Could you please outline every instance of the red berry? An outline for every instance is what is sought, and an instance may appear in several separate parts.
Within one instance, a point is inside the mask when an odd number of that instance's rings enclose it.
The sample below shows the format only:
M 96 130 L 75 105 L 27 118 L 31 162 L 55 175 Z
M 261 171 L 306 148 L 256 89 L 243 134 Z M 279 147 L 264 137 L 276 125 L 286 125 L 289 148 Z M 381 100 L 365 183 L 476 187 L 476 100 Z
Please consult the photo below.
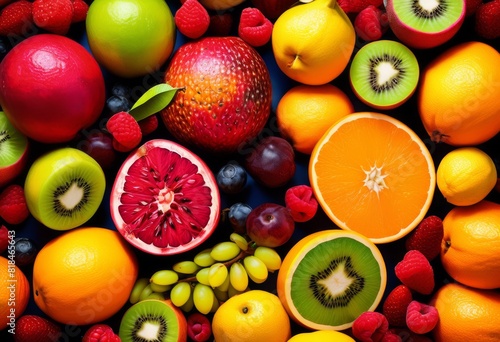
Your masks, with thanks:
M 16 326 L 14 338 L 14 342 L 49 342 L 58 341 L 61 334 L 61 327 L 55 323 L 37 315 L 22 315 L 16 322 Z
M 238 28 L 238 36 L 250 45 L 254 47 L 262 46 L 269 42 L 271 38 L 273 28 L 273 24 L 263 15 L 261 11 L 256 8 L 247 7 L 242 10 L 240 18 L 240 22 Z
M 383 4 L 383 0 L 338 0 L 338 3 L 345 13 L 349 14 L 353 14 L 361 12 L 362 10 L 371 5 L 372 5 L 378 8 L 382 6 Z
M 308 221 L 314 217 L 316 213 L 318 208 L 318 204 L 315 198 L 311 187 L 306 185 L 298 185 L 288 189 L 285 194 L 285 205 L 290 211 L 291 215 L 295 222 L 304 222 Z
M 28 32 L 33 23 L 32 4 L 31 2 L 25 0 L 21 0 L 13 3 L 9 4 L 2 9 L 0 15 L 0 34 L 5 36 L 10 35 L 22 35 Z
M 377 312 L 366 311 L 357 317 L 353 323 L 352 328 L 352 332 L 355 338 L 362 342 L 372 342 L 381 341 L 383 336 L 387 333 L 389 325 L 387 320 L 385 316 L 381 313 Z
M 9 232 L 7 228 L 3 225 L 1 225 L 0 228 L 0 254 L 4 252 L 7 248 L 9 243 Z
M 433 269 L 428 260 L 419 250 L 410 250 L 405 255 L 402 261 L 399 262 L 395 267 L 395 275 L 402 283 L 418 293 L 427 295 L 433 291 L 435 283 L 434 282 L 434 274 Z
M 190 339 L 197 342 L 204 342 L 209 340 L 212 334 L 211 323 L 207 317 L 200 313 L 196 312 L 191 314 L 187 318 L 187 324 L 188 328 L 187 332 Z
M 392 290 L 386 298 L 383 304 L 382 312 L 386 317 L 388 321 L 390 326 L 406 326 L 406 314 L 407 308 L 409 304 L 413 299 L 411 291 L 407 286 L 403 285 L 398 285 Z
M 383 342 L 402 342 L 403 340 L 400 336 L 394 333 L 390 330 L 385 333 L 381 340 Z
M 25 221 L 28 217 L 30 213 L 27 206 L 24 190 L 22 186 L 15 184 L 11 184 L 3 190 L 0 194 L 0 215 L 7 223 L 16 225 L 21 223 Z
M 488 39 L 494 39 L 500 37 L 500 0 L 495 0 L 493 1 L 485 2 L 480 5 L 477 9 L 475 16 L 475 30 L 478 35 L 483 38 Z
M 89 5 L 83 0 L 72 0 L 73 2 L 73 9 L 72 23 L 80 22 L 85 21 L 89 7 Z
M 418 302 L 419 301 L 412 301 L 408 306 L 407 310 L 406 321 L 408 328 L 413 332 L 419 334 L 425 334 L 433 330 L 439 320 L 439 315 L 437 309 L 433 306 Z
M 177 11 L 175 14 L 175 23 L 179 31 L 188 38 L 195 39 L 200 37 L 206 33 L 210 24 L 210 17 L 208 12 L 198 0 L 186 0 Z
M 118 335 L 115 334 L 113 330 L 109 325 L 105 324 L 94 324 L 88 329 L 82 339 L 82 342 L 119 342 L 121 341 Z
M 469 17 L 475 14 L 478 8 L 482 3 L 484 1 L 480 0 L 466 0 L 465 3 L 466 7 L 466 11 L 465 16 L 468 17 Z
M 113 147 L 118 151 L 122 152 L 126 152 L 130 151 L 139 145 L 141 141 L 142 137 L 142 133 L 140 127 L 138 123 L 133 116 L 126 112 L 120 112 L 115 114 L 110 118 L 106 124 L 106 128 L 113 137 Z
M 158 127 L 158 119 L 156 115 L 152 115 L 143 119 L 138 122 L 142 133 L 142 137 L 150 134 L 154 132 Z
M 368 42 L 372 41 L 379 40 L 382 36 L 387 30 L 389 26 L 388 20 L 386 12 L 372 5 L 370 5 L 364 9 L 356 15 L 354 22 L 354 27 L 357 35 L 363 40 Z
M 233 16 L 231 12 L 225 12 L 227 13 L 215 14 L 210 16 L 210 24 L 207 33 L 208 35 L 222 37 L 230 35 L 233 23 Z
M 425 255 L 428 260 L 432 260 L 440 254 L 442 241 L 444 233 L 442 220 L 438 217 L 433 215 L 434 216 L 429 216 L 423 219 L 414 231 L 407 237 L 405 242 L 406 250 L 418 250 Z
M 33 3 L 33 19 L 35 24 L 39 27 L 52 33 L 64 35 L 68 32 L 72 22 L 73 14 L 73 4 L 71 0 L 35 0 Z

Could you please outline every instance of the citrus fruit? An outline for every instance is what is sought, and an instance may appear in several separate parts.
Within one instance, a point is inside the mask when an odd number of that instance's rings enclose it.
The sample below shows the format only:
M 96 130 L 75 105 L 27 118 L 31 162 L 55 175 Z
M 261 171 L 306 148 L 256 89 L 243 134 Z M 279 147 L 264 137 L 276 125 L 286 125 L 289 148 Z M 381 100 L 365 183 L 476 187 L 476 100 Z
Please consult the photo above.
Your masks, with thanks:
M 295 322 L 309 329 L 316 330 L 343 330 L 351 327 L 355 319 L 362 313 L 366 311 L 373 311 L 379 304 L 386 288 L 387 274 L 384 260 L 379 250 L 375 244 L 359 233 L 338 229 L 329 229 L 310 234 L 298 241 L 287 253 L 278 272 L 277 283 L 277 293 L 287 312 Z
M 439 190 L 449 203 L 460 206 L 471 205 L 483 200 L 495 187 L 497 180 L 497 173 L 495 165 L 491 157 L 486 153 L 480 149 L 475 147 L 461 147 L 447 153 L 440 162 L 437 169 L 436 181 Z
M 4 329 L 15 331 L 16 325 L 16 321 L 23 313 L 27 307 L 30 296 L 30 284 L 23 271 L 15 265 L 15 261 L 14 258 L 6 258 L 0 255 L 0 301 L 2 304 L 0 307 L 0 331 Z M 14 256 L 10 253 L 10 248 L 9 250 L 9 256 Z
M 317 86 L 305 85 L 297 85 L 288 90 L 281 98 L 278 103 L 276 111 L 277 123 L 279 130 L 283 137 L 291 142 L 293 147 L 299 152 L 307 154 L 311 153 L 315 145 L 329 127 L 333 125 L 337 120 L 346 115 L 354 112 L 354 108 L 352 103 L 348 96 L 339 88 L 329 83 Z
M 491 46 L 485 43 L 472 41 L 459 44 L 450 48 L 437 57 L 422 71 L 418 95 L 418 109 L 420 117 L 425 128 L 433 141 L 437 142 L 441 141 L 455 146 L 476 145 L 485 142 L 497 134 L 500 130 L 500 115 L 498 115 L 498 99 L 500 95 L 500 67 L 500 53 Z
M 238 37 L 206 37 L 183 44 L 174 54 L 165 72 L 165 83 L 180 89 L 170 103 L 161 113 L 164 124 L 172 135 L 185 144 L 196 147 L 214 155 L 234 153 L 251 139 L 255 138 L 265 125 L 270 114 L 272 97 L 270 74 L 262 57 L 249 45 Z
M 213 317 L 212 324 L 213 336 L 217 342 L 226 342 L 237 341 L 244 342 L 262 341 L 285 342 L 291 337 L 291 326 L 289 318 L 278 297 L 270 292 L 259 290 L 248 290 L 248 291 L 235 295 L 220 305 Z
M 118 312 L 128 300 L 138 274 L 138 265 L 136 257 L 129 245 L 124 241 L 118 232 L 109 229 L 97 227 L 80 227 L 66 232 L 56 237 L 43 246 L 37 255 L 33 268 L 33 291 L 35 303 L 46 314 L 55 320 L 64 324 L 79 325 L 92 324 L 109 318 Z
M 385 243 L 397 240 L 412 231 L 424 217 L 432 201 L 435 188 L 435 167 L 429 151 L 413 130 L 400 121 L 385 114 L 366 112 L 358 112 L 346 116 L 337 121 L 323 136 L 316 145 L 311 155 L 309 166 L 309 175 L 311 186 L 319 203 L 329 218 L 340 228 L 356 231 L 366 236 L 376 243 Z
M 100 67 L 93 57 L 84 47 L 68 37 L 55 34 L 36 34 L 23 40 L 5 56 L 0 65 L 0 105 L 13 126 L 29 138 L 44 143 L 56 143 L 67 142 L 76 137 L 81 130 L 90 126 L 98 119 L 105 104 L 105 87 L 104 80 Z
M 441 262 L 447 273 L 458 282 L 477 288 L 486 289 L 500 288 L 500 260 L 498 256 L 500 249 L 500 204 L 485 200 L 470 206 L 461 206 L 455 207 L 449 211 L 443 220 L 444 235 L 441 252 Z
M 163 0 L 95 0 L 90 4 L 86 19 L 86 29 L 89 46 L 97 61 L 113 74 L 126 78 L 142 76 L 157 71 L 166 61 L 173 51 L 176 35 L 176 29 L 172 13 L 167 3 Z
M 326 330 L 317 330 L 319 331 L 306 332 L 300 333 L 293 336 L 287 342 L 355 342 L 355 340 L 349 336 L 343 333 L 338 331 Z
M 500 292 L 491 290 L 481 290 L 472 288 L 456 283 L 450 283 L 444 285 L 436 292 L 431 300 L 430 304 L 435 306 L 439 313 L 439 320 L 432 332 L 435 342 L 462 341 L 493 342 L 500 341 Z
M 159 255 L 168 255 L 182 253 L 198 246 L 211 236 L 219 221 L 220 213 L 220 195 L 215 177 L 204 161 L 191 151 L 176 143 L 165 139 L 151 139 L 130 154 L 120 167 L 111 190 L 110 199 L 111 217 L 118 231 L 135 247 L 147 253 Z
M 346 67 L 354 50 L 355 38 L 355 32 L 351 21 L 338 4 L 336 0 L 314 0 L 301 3 L 288 9 L 280 15 L 274 24 L 272 35 L 272 49 L 279 69 L 290 78 L 303 84 L 318 85 L 327 83 L 338 77 Z

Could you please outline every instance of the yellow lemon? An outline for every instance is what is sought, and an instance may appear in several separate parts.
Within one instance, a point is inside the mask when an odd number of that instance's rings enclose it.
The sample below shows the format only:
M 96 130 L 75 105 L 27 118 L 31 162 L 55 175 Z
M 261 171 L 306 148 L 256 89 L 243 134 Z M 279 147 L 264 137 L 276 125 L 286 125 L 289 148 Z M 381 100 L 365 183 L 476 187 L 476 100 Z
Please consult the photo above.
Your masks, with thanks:
M 355 342 L 355 340 L 349 336 L 343 333 L 338 331 L 328 330 L 319 330 L 317 331 L 301 333 L 295 335 L 287 342 Z
M 347 65 L 353 52 L 355 43 L 355 32 L 351 21 L 335 0 L 313 0 L 293 6 L 281 14 L 275 22 L 272 34 L 272 47 L 277 64 L 283 73 L 292 79 L 305 84 L 316 85 L 324 84 L 333 80 L 343 72 Z
M 297 85 L 286 92 L 280 100 L 276 110 L 277 124 L 283 137 L 291 142 L 294 148 L 300 153 L 310 154 L 316 144 L 330 126 L 334 124 L 337 120 L 346 115 L 354 112 L 354 107 L 348 96 L 341 89 L 329 83 L 322 85 L 315 86 L 309 85 Z
M 279 298 L 275 295 L 269 292 L 261 290 L 250 290 L 230 298 L 220 306 L 213 316 L 212 325 L 212 329 L 214 337 L 217 342 L 230 342 L 234 341 L 245 342 L 263 341 L 286 342 L 291 336 L 291 327 L 290 320 Z
M 460 206 L 465 206 L 477 203 L 486 197 L 495 187 L 497 180 L 497 174 L 495 165 L 491 157 L 483 151 L 475 147 L 462 147 L 454 150 L 446 154 L 441 161 L 437 169 L 437 175 L 436 179 L 439 190 L 449 203 Z

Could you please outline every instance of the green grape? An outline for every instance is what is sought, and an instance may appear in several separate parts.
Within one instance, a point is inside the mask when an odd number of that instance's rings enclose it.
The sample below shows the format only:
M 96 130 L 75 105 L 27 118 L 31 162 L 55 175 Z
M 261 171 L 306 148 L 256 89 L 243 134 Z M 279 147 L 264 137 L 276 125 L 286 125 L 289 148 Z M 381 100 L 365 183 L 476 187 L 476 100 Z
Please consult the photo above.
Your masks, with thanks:
M 245 292 L 243 291 L 239 291 L 235 289 L 234 288 L 230 283 L 228 290 L 228 297 L 230 298 L 236 295 Z
M 193 259 L 196 264 L 201 267 L 208 267 L 215 263 L 215 260 L 212 258 L 211 253 L 211 249 L 206 249 L 202 251 L 195 255 L 194 259 Z
M 205 315 L 209 313 L 213 307 L 214 299 L 215 295 L 211 287 L 200 283 L 195 285 L 193 292 L 193 300 L 195 308 L 201 313 Z
M 248 276 L 244 266 L 240 263 L 236 262 L 231 265 L 229 273 L 230 282 L 234 289 L 238 291 L 244 291 L 248 286 Z
M 150 281 L 158 285 L 170 285 L 174 284 L 178 281 L 179 277 L 177 273 L 172 270 L 159 270 L 161 271 L 156 271 L 151 277 Z
M 206 267 L 199 270 L 196 274 L 196 280 L 200 283 L 206 285 L 210 285 L 209 279 L 209 275 L 210 267 Z
M 171 289 L 170 294 L 170 298 L 172 302 L 175 306 L 180 307 L 187 303 L 189 299 L 191 296 L 191 285 L 187 282 L 179 282 Z
M 243 263 L 249 277 L 253 282 L 258 283 L 263 283 L 267 279 L 268 275 L 268 270 L 266 266 L 263 261 L 252 255 L 243 258 Z
M 227 290 L 226 291 L 222 291 L 219 287 L 213 289 L 215 296 L 219 301 L 223 302 L 227 300 L 229 298 Z
M 191 291 L 191 294 L 188 300 L 184 305 L 180 307 L 182 311 L 187 313 L 192 311 L 194 307 L 193 295 L 193 291 Z
M 150 285 L 153 291 L 156 292 L 160 293 L 165 292 L 171 289 L 172 287 L 172 285 L 159 285 L 155 283 L 151 282 Z
M 193 274 L 197 272 L 200 268 L 200 266 L 193 261 L 180 261 L 182 262 L 178 262 L 173 265 L 173 270 L 178 273 L 183 274 Z
M 148 284 L 141 292 L 139 296 L 139 301 L 143 301 L 144 300 L 154 292 L 152 289 L 150 284 Z
M 274 271 L 278 270 L 281 266 L 282 261 L 280 255 L 273 249 L 268 247 L 262 246 L 260 246 L 256 248 L 254 252 L 254 256 L 261 260 L 266 266 L 269 271 Z
M 214 288 L 219 286 L 222 285 L 228 276 L 228 270 L 226 266 L 222 263 L 215 263 L 209 268 L 209 272 L 208 277 L 209 285 Z
M 133 288 L 130 294 L 129 299 L 130 303 L 133 304 L 139 302 L 139 298 L 141 293 L 144 289 L 149 283 L 149 279 L 145 278 L 138 278 L 135 283 Z
M 165 300 L 165 295 L 164 297 L 163 293 L 155 292 L 153 292 L 144 299 L 150 299 Z
M 218 289 L 223 292 L 227 292 L 229 285 L 230 280 L 229 277 L 226 277 L 226 278 L 222 284 L 217 287 L 217 289 Z
M 212 307 L 210 311 L 211 313 L 215 313 L 220 306 L 220 303 L 216 296 L 214 294 L 213 299 L 213 303 Z
M 248 248 L 248 242 L 245 237 L 235 232 L 232 232 L 230 236 L 230 240 L 237 244 L 240 249 L 244 251 L 246 251 Z
M 226 241 L 216 244 L 212 249 L 212 250 L 210 254 L 213 259 L 217 261 L 221 261 L 221 262 L 230 260 L 236 257 L 240 252 L 241 251 L 237 244 L 231 241 Z

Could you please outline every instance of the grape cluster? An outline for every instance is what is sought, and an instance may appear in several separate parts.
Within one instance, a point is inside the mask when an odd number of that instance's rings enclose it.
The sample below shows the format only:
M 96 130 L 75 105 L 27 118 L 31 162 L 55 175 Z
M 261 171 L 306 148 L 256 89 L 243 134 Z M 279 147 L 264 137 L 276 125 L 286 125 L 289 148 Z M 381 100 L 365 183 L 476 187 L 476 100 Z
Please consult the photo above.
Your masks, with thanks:
M 171 269 L 158 270 L 151 275 L 150 279 L 144 278 L 138 279 L 130 295 L 130 300 L 132 304 L 145 299 L 155 298 L 163 300 L 169 298 L 175 306 L 179 307 L 185 312 L 189 312 L 194 308 L 202 314 L 206 314 L 216 311 L 220 304 L 229 298 L 248 289 L 250 282 L 260 284 L 267 280 L 269 273 L 279 269 L 282 261 L 280 255 L 272 248 L 257 245 L 243 236 L 235 232 L 230 235 L 230 241 L 220 242 L 210 248 L 204 249 L 194 256 L 193 260 L 180 261 L 172 265 Z

